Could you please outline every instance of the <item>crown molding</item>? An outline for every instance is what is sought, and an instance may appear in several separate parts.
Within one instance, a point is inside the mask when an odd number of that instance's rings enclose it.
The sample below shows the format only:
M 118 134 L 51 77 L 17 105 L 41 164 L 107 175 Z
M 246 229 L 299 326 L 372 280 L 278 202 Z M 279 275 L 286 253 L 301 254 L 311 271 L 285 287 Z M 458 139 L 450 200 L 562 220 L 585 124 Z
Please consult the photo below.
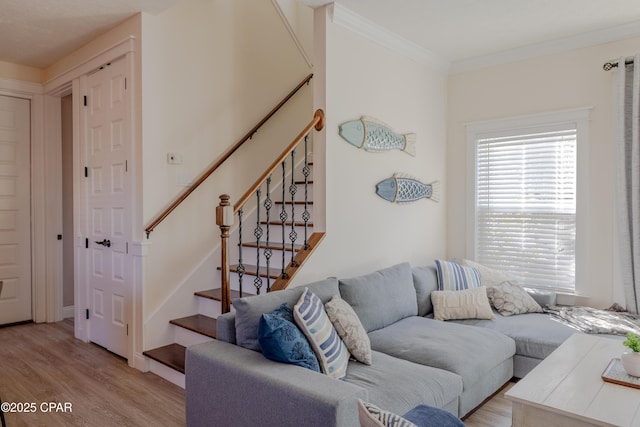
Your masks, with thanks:
M 333 23 L 339 25 L 376 43 L 391 50 L 401 54 L 421 64 L 434 66 L 439 70 L 445 72 L 449 72 L 450 64 L 447 59 L 404 38 L 365 18 L 350 10 L 341 4 L 334 2 L 329 9 L 331 19 Z
M 640 21 L 635 21 L 630 23 L 606 29 L 584 33 L 576 36 L 562 38 L 546 42 L 529 45 L 496 53 L 458 61 L 453 61 L 449 70 L 450 74 L 459 74 L 478 69 L 553 54 L 615 41 L 633 37 L 640 36 Z

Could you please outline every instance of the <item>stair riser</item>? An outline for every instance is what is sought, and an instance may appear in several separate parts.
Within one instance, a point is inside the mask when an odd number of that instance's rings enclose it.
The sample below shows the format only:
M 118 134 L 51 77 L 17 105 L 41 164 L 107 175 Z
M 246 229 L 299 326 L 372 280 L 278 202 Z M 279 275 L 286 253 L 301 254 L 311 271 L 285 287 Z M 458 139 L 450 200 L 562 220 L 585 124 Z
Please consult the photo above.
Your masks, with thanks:
M 249 275 L 244 274 L 243 279 L 243 293 L 247 293 L 255 294 L 257 293 L 256 289 L 254 285 L 254 280 L 257 276 Z M 231 288 L 234 289 L 239 290 L 239 276 L 235 273 L 231 273 L 230 276 Z M 261 293 L 265 293 L 267 286 L 267 277 L 261 277 L 262 281 Z M 273 273 L 278 273 L 282 270 L 278 269 L 272 269 Z M 269 283 L 273 284 L 276 279 L 271 278 Z
M 149 359 L 149 371 L 184 389 L 185 387 L 185 375 L 169 367 L 154 360 Z
M 194 297 L 198 299 L 198 313 L 211 317 L 216 318 L 221 315 L 221 305 L 219 301 L 214 300 L 206 298 Z
M 185 347 L 210 341 L 212 341 L 212 338 L 206 336 L 192 331 L 175 325 L 172 325 L 174 329 L 174 342 L 181 345 L 185 346 Z
M 271 271 L 280 271 L 282 266 L 282 255 L 283 251 L 274 249 L 272 249 L 272 254 L 270 262 Z M 246 264 L 256 265 L 256 248 L 244 247 L 242 251 L 243 263 Z M 264 248 L 260 248 L 259 252 L 260 256 L 260 267 L 266 267 L 266 258 L 264 254 Z M 285 253 L 285 265 L 290 262 L 291 256 L 291 251 L 287 250 Z M 238 259 L 232 258 L 231 263 L 238 264 Z

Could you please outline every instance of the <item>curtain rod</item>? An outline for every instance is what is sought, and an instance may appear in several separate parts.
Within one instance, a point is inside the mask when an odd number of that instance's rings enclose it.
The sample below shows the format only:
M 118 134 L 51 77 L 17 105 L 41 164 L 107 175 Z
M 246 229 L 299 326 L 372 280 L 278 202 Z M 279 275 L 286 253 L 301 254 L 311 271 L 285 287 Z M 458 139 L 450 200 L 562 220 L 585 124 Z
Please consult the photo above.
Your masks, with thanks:
M 603 65 L 603 69 L 606 71 L 608 71 L 612 69 L 613 68 L 617 68 L 618 66 L 618 62 L 607 62 Z M 625 60 L 625 65 L 630 65 L 634 63 L 634 59 L 632 58 L 630 58 Z

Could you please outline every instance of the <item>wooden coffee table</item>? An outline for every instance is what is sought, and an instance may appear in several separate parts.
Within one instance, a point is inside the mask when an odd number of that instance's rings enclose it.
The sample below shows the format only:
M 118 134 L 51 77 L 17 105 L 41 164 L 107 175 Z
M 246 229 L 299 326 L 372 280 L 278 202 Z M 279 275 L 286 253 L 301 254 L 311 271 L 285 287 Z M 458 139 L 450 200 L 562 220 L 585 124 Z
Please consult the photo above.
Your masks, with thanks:
M 622 344 L 622 340 L 612 338 L 576 333 L 566 341 L 507 392 L 504 397 L 512 401 L 512 418 L 513 426 L 575 427 L 592 426 L 640 426 L 640 390 L 603 381 L 601 375 L 613 358 L 619 358 L 626 348 Z

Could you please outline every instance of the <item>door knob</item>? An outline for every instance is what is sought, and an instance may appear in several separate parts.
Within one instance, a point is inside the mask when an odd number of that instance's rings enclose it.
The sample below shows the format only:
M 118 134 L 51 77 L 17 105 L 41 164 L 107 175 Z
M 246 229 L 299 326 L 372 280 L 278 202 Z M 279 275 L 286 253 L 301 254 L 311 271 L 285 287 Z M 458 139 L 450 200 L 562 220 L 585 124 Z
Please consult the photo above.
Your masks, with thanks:
M 110 247 L 111 245 L 111 244 L 110 240 L 105 239 L 102 241 L 95 241 L 96 244 L 102 245 L 106 247 Z

